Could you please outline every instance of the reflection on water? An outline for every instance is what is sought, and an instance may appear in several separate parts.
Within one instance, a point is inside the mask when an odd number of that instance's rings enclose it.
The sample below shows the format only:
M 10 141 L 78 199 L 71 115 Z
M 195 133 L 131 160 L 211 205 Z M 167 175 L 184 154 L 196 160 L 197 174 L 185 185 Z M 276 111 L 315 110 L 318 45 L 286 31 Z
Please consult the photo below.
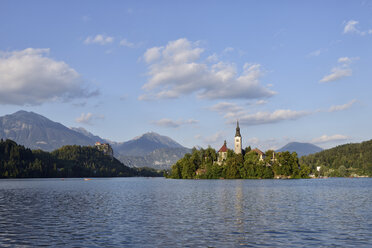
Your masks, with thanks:
M 372 179 L 277 180 L 178 180 L 135 178 L 117 178 L 115 179 L 96 179 L 89 181 L 78 179 L 44 179 L 0 180 L 0 246 L 38 246 L 115 247 L 125 246 L 134 247 L 253 247 L 269 246 L 282 247 L 335 246 L 372 247 Z

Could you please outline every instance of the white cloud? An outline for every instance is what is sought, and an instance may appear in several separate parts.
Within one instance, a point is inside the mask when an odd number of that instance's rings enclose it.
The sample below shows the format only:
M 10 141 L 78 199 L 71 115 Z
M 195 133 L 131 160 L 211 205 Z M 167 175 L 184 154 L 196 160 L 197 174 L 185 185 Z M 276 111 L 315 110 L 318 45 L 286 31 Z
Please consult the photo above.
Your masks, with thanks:
M 191 119 L 185 120 L 179 120 L 175 121 L 167 118 L 164 118 L 157 121 L 153 121 L 152 123 L 158 126 L 165 127 L 177 128 L 181 126 L 188 125 L 196 124 L 199 122 L 196 120 Z
M 338 59 L 338 63 L 342 64 L 331 69 L 331 73 L 323 77 L 320 81 L 322 83 L 335 81 L 352 75 L 352 69 L 350 68 L 350 64 L 354 61 L 360 59 L 357 57 L 353 58 L 345 57 L 341 57 Z
M 352 62 L 352 59 L 347 57 L 341 57 L 338 59 L 338 63 L 344 63 L 348 64 Z
M 344 28 L 344 32 L 345 34 L 348 33 L 358 33 L 360 32 L 355 26 L 360 22 L 353 20 L 351 20 L 347 22 Z
M 351 108 L 353 104 L 357 102 L 357 99 L 356 101 L 355 99 L 345 104 L 341 105 L 335 105 L 330 107 L 329 112 L 341 111 L 344 110 Z
M 160 58 L 161 57 L 161 53 L 159 52 L 164 48 L 162 47 L 152 47 L 154 48 L 147 49 L 147 50 L 144 55 L 144 58 L 147 63 L 150 63 Z
M 266 100 L 260 99 L 262 100 L 258 100 L 254 103 L 257 105 L 263 105 L 267 103 L 267 100 Z
M 323 77 L 320 81 L 321 82 L 330 82 L 338 80 L 342 78 L 347 77 L 352 75 L 352 70 L 349 68 L 340 68 L 334 67 L 336 68 L 332 68 L 331 73 Z
M 218 61 L 218 57 L 216 53 L 213 54 L 207 57 L 206 61 L 210 63 L 213 63 Z
M 338 134 L 334 134 L 336 135 L 327 136 L 329 135 L 322 135 L 321 137 L 315 138 L 311 141 L 312 143 L 319 144 L 331 142 L 336 141 L 344 141 L 349 139 L 349 137 L 344 135 Z
M 237 116 L 236 114 L 230 115 L 228 114 L 225 116 L 231 120 L 232 123 L 235 119 L 239 119 L 239 123 L 243 125 L 259 125 L 263 124 L 276 123 L 287 120 L 295 120 L 310 114 L 310 112 L 304 111 L 285 110 L 279 109 L 281 110 L 276 110 L 272 112 L 258 112 L 253 114 L 247 113 L 243 114 L 243 116 L 240 112 Z
M 76 122 L 78 123 L 91 124 L 92 118 L 93 118 L 93 114 L 91 113 L 82 113 L 80 117 L 76 118 Z
M 91 113 L 83 113 L 79 116 L 81 117 L 79 117 L 74 120 L 78 123 L 87 124 L 87 125 L 91 125 L 93 124 L 93 120 L 98 119 L 104 119 L 104 116 L 102 115 L 94 115 Z
M 114 40 L 114 38 L 112 37 L 100 34 L 95 35 L 97 36 L 91 36 L 87 37 L 84 41 L 84 44 L 96 44 L 105 45 L 113 42 Z
M 370 34 L 372 33 L 371 30 L 366 31 L 362 31 L 357 28 L 357 26 L 359 23 L 360 22 L 353 20 L 349 20 L 345 25 L 343 33 L 346 34 L 357 34 L 363 36 L 367 34 L 367 33 Z
M 226 102 L 221 102 L 219 103 L 218 103 L 209 108 L 210 110 L 215 111 L 220 113 L 239 112 L 243 111 L 243 108 L 234 103 Z
M 48 101 L 64 100 L 64 101 L 76 98 L 87 97 L 97 95 L 99 92 L 90 92 L 83 88 L 83 81 L 81 77 L 76 71 L 63 61 L 57 61 L 48 57 L 50 49 L 40 49 L 28 48 L 24 50 L 9 52 L 0 52 L 0 104 L 6 104 L 23 105 L 27 104 L 34 105 L 38 105 Z
M 130 43 L 127 39 L 123 39 L 120 41 L 120 45 L 123 46 L 130 48 L 134 48 L 135 46 L 135 44 L 131 42 Z
M 269 97 L 276 93 L 264 87 L 260 83 L 260 78 L 263 74 L 259 64 L 245 64 L 241 75 L 238 74 L 234 64 L 225 63 L 221 61 L 210 66 L 206 64 L 199 62 L 200 57 L 204 50 L 186 39 L 180 39 L 178 40 L 169 42 L 166 47 L 155 47 L 148 49 L 144 55 L 144 59 L 149 65 L 148 69 L 149 81 L 141 87 L 147 92 L 138 98 L 142 100 L 167 98 L 177 98 L 181 96 L 196 93 L 199 98 L 216 99 L 233 99 L 237 98 L 246 99 Z
M 250 113 L 240 106 L 234 103 L 226 102 L 221 102 L 216 104 L 209 108 L 210 110 L 215 111 L 219 113 L 224 116 L 228 123 L 235 123 L 238 119 L 240 124 L 245 125 L 259 125 L 264 124 L 275 123 L 287 120 L 295 120 L 307 115 L 311 114 L 313 112 L 305 111 L 283 110 L 282 109 L 271 112 L 264 112 Z

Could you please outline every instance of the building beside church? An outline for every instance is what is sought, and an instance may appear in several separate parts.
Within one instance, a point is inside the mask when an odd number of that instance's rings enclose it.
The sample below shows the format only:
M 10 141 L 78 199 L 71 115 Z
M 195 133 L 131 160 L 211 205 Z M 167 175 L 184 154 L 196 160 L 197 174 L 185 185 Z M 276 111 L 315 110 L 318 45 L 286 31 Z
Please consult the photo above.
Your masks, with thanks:
M 217 162 L 220 166 L 222 163 L 222 162 L 226 160 L 227 156 L 227 150 L 228 152 L 227 143 L 225 139 L 224 144 L 223 146 L 222 146 L 218 152 L 218 158 Z

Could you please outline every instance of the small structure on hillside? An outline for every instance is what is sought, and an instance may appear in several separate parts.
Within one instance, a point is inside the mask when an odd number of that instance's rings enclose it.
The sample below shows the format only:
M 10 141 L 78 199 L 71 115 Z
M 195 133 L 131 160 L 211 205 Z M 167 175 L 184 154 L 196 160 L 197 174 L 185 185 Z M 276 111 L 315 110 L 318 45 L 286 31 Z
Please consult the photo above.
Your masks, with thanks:
M 98 150 L 102 152 L 106 155 L 111 156 L 109 157 L 113 158 L 113 150 L 109 143 L 103 143 L 97 142 L 96 141 L 95 146 Z

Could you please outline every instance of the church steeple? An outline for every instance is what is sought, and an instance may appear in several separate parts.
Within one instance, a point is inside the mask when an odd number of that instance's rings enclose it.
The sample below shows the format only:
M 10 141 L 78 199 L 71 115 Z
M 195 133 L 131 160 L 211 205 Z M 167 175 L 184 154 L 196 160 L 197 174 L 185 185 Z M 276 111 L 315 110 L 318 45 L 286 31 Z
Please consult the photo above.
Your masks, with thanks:
M 239 122 L 237 120 L 237 124 L 235 137 L 234 141 L 235 145 L 235 154 L 241 154 L 242 152 L 242 138 L 240 132 Z
M 235 137 L 241 137 L 239 123 L 237 120 L 237 124 Z

